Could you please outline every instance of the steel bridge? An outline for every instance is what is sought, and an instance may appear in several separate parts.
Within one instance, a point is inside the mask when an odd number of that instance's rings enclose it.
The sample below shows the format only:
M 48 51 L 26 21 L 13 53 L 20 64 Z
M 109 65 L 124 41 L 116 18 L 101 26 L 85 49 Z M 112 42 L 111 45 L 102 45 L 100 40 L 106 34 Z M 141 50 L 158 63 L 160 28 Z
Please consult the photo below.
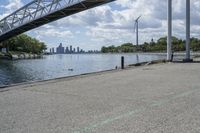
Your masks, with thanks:
M 114 1 L 115 0 L 34 0 L 18 10 L 6 17 L 0 21 L 0 42 L 1 42 L 10 38 L 17 35 L 43 25 L 62 18 L 68 16 L 72 15 L 79 12 L 107 3 Z

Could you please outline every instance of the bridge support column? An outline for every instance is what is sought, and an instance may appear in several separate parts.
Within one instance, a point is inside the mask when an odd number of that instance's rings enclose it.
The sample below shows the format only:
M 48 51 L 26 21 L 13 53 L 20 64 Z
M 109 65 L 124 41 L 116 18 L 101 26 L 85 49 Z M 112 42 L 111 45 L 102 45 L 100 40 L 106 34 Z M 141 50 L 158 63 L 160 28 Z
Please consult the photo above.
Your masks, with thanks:
M 184 60 L 185 62 L 189 62 L 193 60 L 190 59 L 190 0 L 186 0 L 186 42 L 185 47 L 186 45 L 186 56 Z
M 167 45 L 167 60 L 170 61 L 171 61 L 172 57 L 172 0 L 168 0 L 168 30 Z

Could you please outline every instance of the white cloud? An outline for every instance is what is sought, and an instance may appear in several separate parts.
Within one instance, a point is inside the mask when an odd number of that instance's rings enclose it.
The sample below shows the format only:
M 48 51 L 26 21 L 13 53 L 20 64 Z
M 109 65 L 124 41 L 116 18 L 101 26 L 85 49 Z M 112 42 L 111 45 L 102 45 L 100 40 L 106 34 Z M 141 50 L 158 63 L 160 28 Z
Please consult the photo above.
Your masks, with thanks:
M 18 9 L 23 6 L 23 4 L 21 0 L 8 0 L 8 4 L 6 5 L 2 5 L 1 7 L 6 9 L 8 13 L 9 12 L 10 13 Z
M 0 19 L 2 19 L 7 16 L 11 13 L 23 6 L 23 4 L 21 0 L 8 0 L 8 4 L 6 5 L 0 5 L 0 6 L 5 12 L 2 14 L 0 14 Z
M 69 38 L 73 38 L 73 33 L 69 30 L 64 30 L 63 32 L 63 28 L 61 31 L 61 29 L 59 30 L 54 28 L 54 26 L 52 29 L 52 26 L 45 26 L 41 28 L 39 28 L 33 32 L 38 36 L 35 36 L 39 39 L 51 38 L 52 37 L 56 39 L 63 38 L 67 38 L 65 39 Z

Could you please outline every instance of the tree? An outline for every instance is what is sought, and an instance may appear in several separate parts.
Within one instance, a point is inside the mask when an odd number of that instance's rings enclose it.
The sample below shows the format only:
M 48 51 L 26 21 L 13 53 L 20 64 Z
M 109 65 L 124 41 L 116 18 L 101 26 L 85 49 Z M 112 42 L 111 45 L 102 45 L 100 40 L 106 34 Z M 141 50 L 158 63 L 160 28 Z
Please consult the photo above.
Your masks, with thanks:
M 15 37 L 9 39 L 3 42 L 3 47 L 4 47 L 10 50 L 11 51 L 16 51 L 23 52 L 32 53 L 39 54 L 43 52 L 43 51 L 47 49 L 46 45 L 44 44 L 46 43 L 40 42 L 40 41 L 25 34 L 20 34 L 22 35 L 19 35 Z
M 136 46 L 131 43 L 125 43 L 120 46 L 116 47 L 112 45 L 113 46 L 103 47 L 102 46 L 102 51 L 103 53 L 116 52 L 125 52 L 123 53 L 131 52 L 135 52 L 139 51 L 144 52 L 166 52 L 167 48 L 167 37 L 162 37 L 156 42 L 154 42 L 153 38 L 150 43 L 146 42 L 143 44 L 138 46 L 138 50 L 136 47 Z M 179 39 L 175 37 L 172 37 L 172 47 L 173 51 L 184 51 L 185 49 L 185 40 Z M 191 38 L 191 49 L 194 51 L 200 51 L 200 40 L 197 38 Z

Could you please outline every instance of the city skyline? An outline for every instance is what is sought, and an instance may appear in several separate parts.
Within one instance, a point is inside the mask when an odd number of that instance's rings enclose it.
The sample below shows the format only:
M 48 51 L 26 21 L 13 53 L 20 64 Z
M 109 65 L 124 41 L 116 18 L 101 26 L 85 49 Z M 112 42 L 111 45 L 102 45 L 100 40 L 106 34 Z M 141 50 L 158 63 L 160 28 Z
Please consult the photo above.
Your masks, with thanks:
M 98 50 L 85 50 L 79 47 L 80 46 L 74 47 L 72 46 L 74 45 L 63 45 L 63 43 L 61 43 L 56 47 L 49 48 L 49 52 L 53 54 L 66 54 L 81 53 L 96 53 L 101 51 Z

